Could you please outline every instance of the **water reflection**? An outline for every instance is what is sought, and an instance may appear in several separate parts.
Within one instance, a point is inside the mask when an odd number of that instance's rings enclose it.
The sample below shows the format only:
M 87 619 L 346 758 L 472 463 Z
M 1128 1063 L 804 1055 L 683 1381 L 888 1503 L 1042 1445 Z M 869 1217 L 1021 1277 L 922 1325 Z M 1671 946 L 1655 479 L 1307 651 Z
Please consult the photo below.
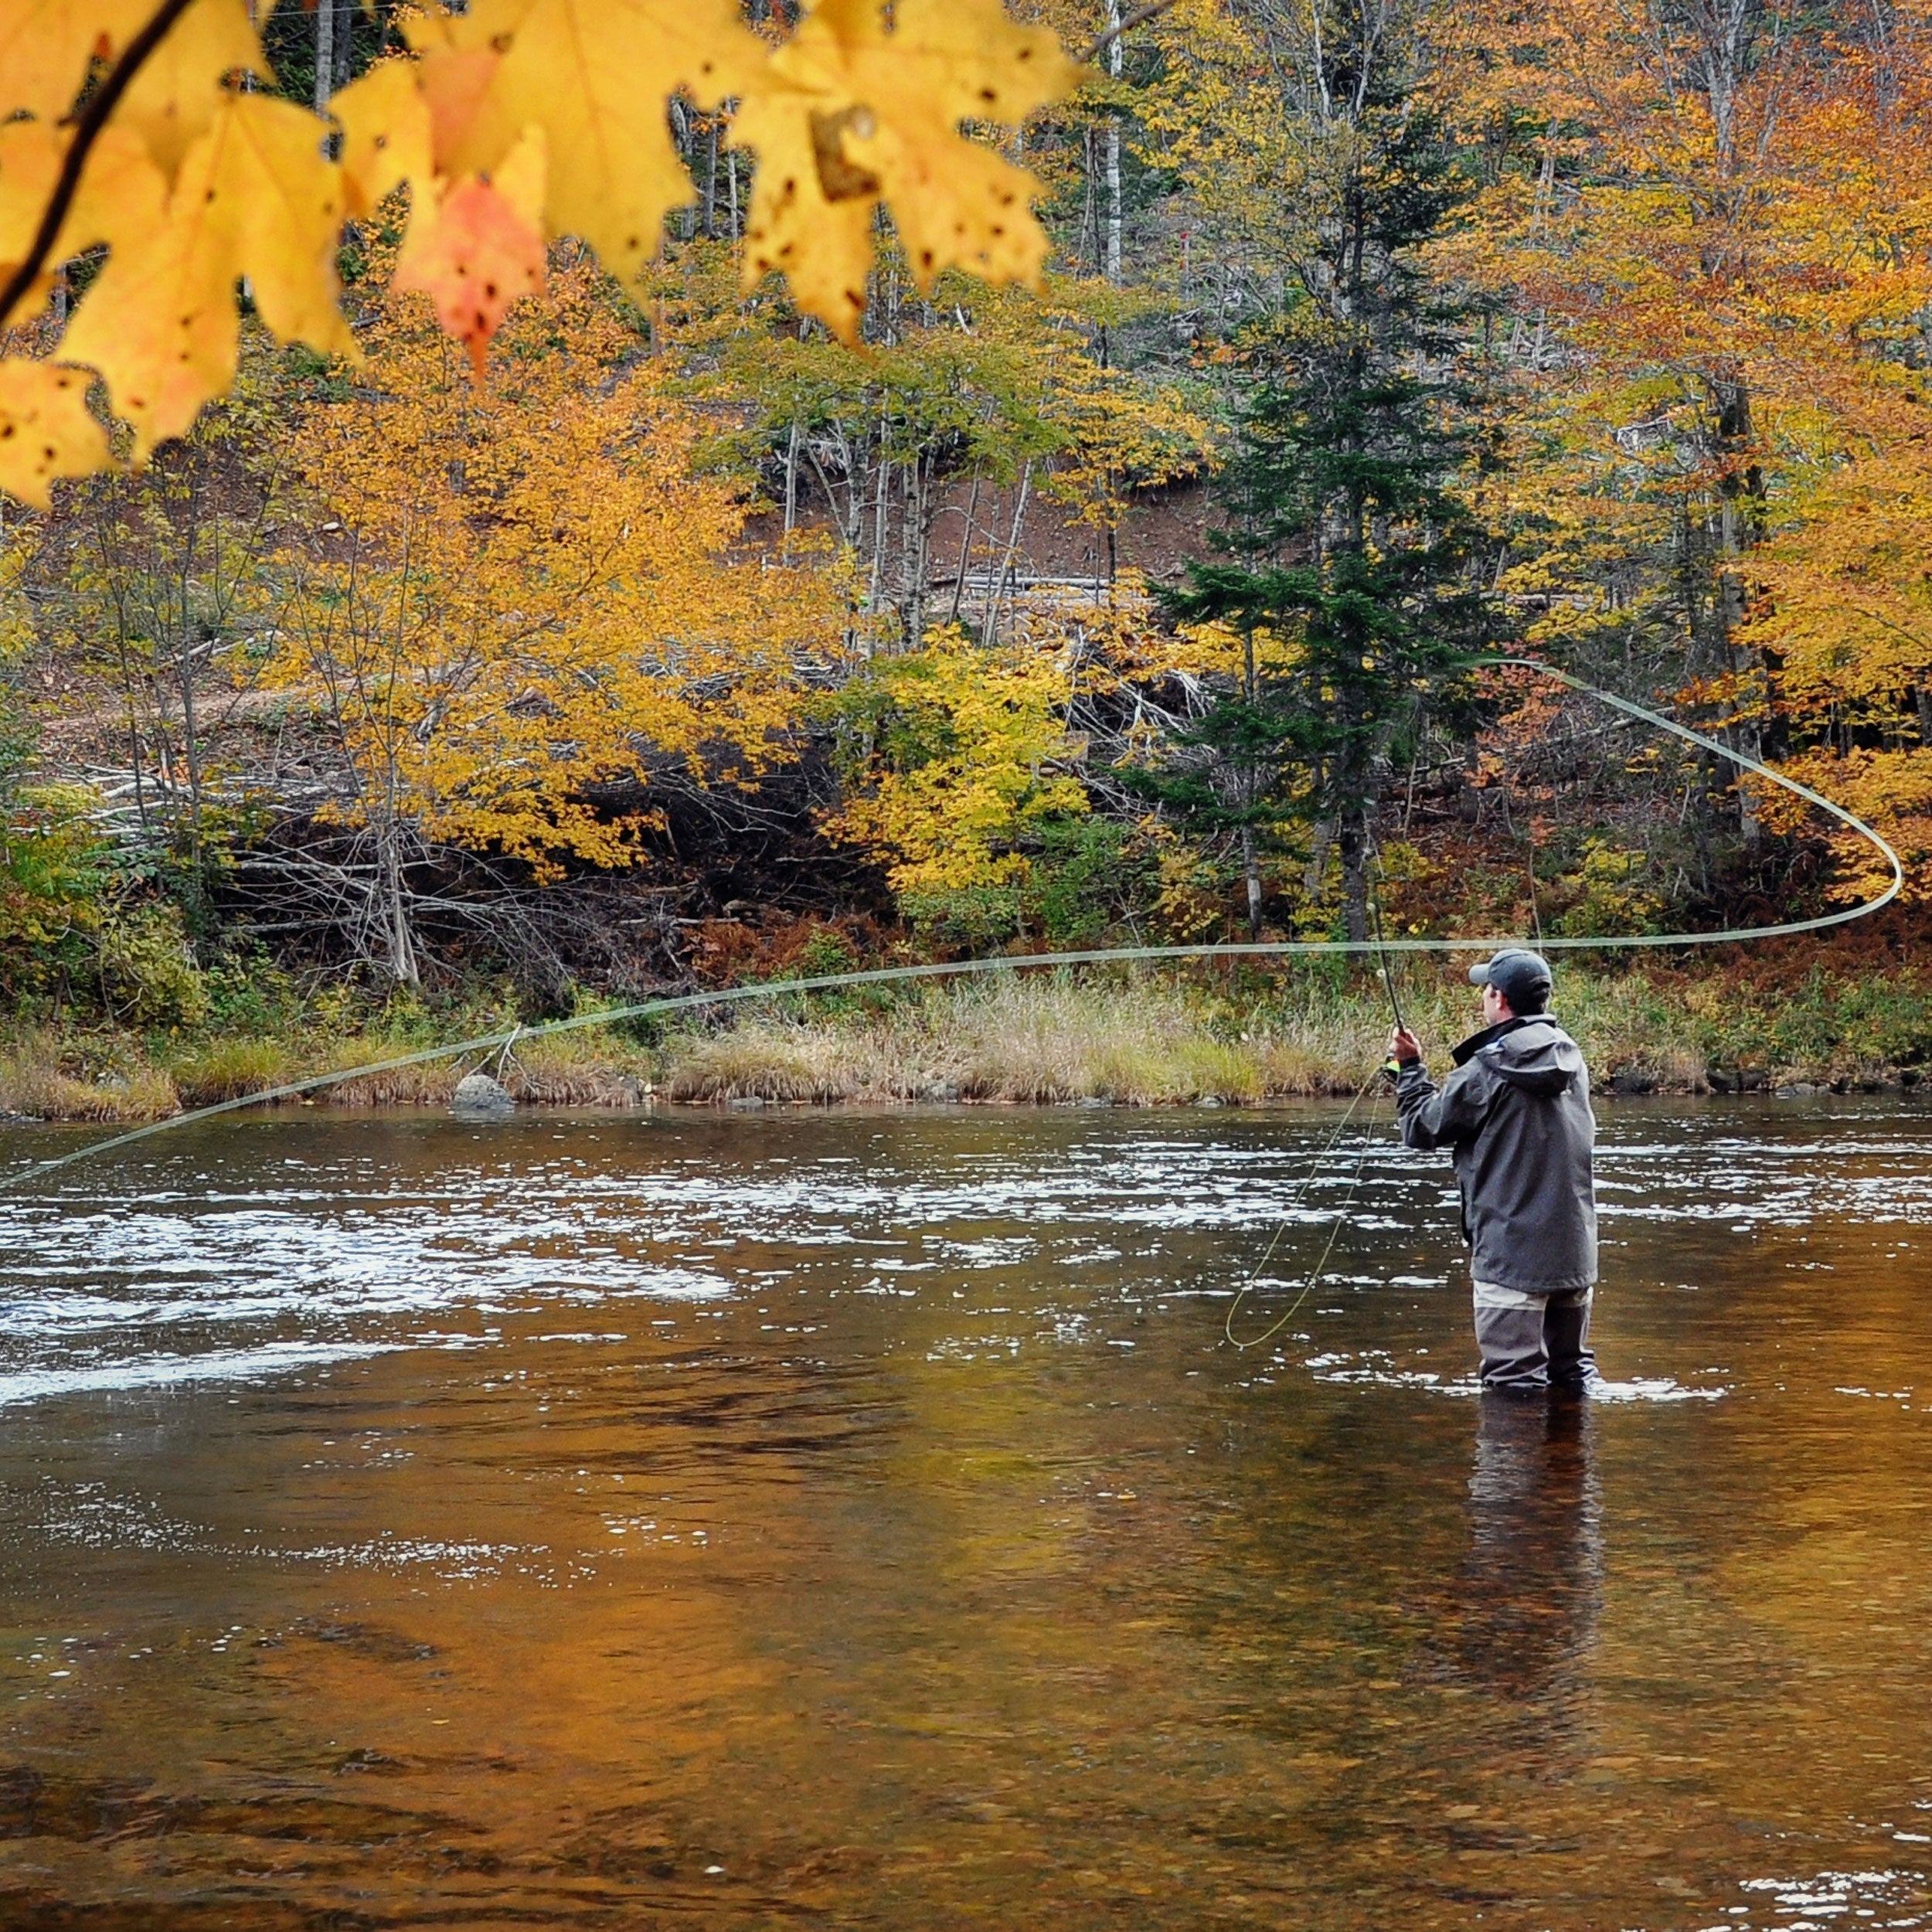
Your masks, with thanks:
M 832 1924 L 1279 1928 L 1699 1928 L 1924 1917 L 1932 1839 L 1932 1581 L 1923 1519 L 1932 1468 L 1921 1222 L 1932 1219 L 1932 1133 L 1911 1113 L 1732 1106 L 1607 1113 L 1602 1353 L 1632 1398 L 1590 1407 L 1453 1399 L 1469 1352 L 1453 1201 L 1439 1166 L 1390 1147 L 1369 1156 L 1361 1216 L 1269 1359 L 1220 1345 L 1223 1299 L 1291 1203 L 1275 1307 L 1319 1256 L 1355 1155 L 1296 1194 L 1334 1114 L 832 1115 L 516 1121 L 488 1136 L 442 1121 L 281 1117 L 168 1143 L 0 1214 L 0 1927 L 138 1929 Z
M 1595 1456 L 1596 1411 L 1587 1401 L 1557 1395 L 1515 1396 L 1488 1394 L 1480 1399 L 1472 1471 L 1468 1483 L 1469 1546 L 1458 1570 L 1451 1653 L 1458 1675 L 1473 1685 L 1510 1702 L 1532 1706 L 1546 1744 L 1575 1739 L 1578 1700 L 1587 1685 L 1587 1666 L 1601 1611 L 1604 1579 L 1602 1505 Z

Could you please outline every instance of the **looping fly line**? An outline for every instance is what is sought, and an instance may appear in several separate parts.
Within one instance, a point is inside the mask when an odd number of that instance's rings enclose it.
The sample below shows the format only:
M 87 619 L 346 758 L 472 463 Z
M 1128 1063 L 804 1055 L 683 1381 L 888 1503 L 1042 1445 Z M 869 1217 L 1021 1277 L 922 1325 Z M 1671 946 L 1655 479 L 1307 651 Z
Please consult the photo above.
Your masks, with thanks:
M 512 1043 L 575 1030 L 802 993 L 1042 968 L 1206 959 L 1491 951 L 1522 942 L 1519 936 L 1382 937 L 1377 909 L 1377 936 L 1372 940 L 1247 941 L 1094 949 L 872 968 L 658 998 L 526 1026 L 512 1026 L 482 1036 L 291 1082 L 145 1124 L 0 1178 L 0 1191 L 22 1186 L 66 1166 L 217 1116 L 309 1094 L 345 1082 L 510 1046 Z M 1808 919 L 1755 927 L 1655 934 L 1551 937 L 1537 940 L 1541 951 L 1695 947 L 1801 935 L 1869 917 L 1891 903 L 1903 889 L 1903 867 L 1896 851 L 1874 828 L 1828 798 L 1718 740 L 1534 659 L 1499 656 L 1480 661 L 1471 668 L 1519 668 L 1535 672 L 1716 756 L 1818 808 L 1867 841 L 1890 868 L 1891 881 L 1879 894 L 1856 906 Z
M 1304 1198 L 1340 1145 L 1364 1097 L 1380 1086 L 1383 1070 L 1378 1066 L 1357 1090 L 1340 1121 L 1292 1189 L 1264 1253 L 1249 1272 L 1230 1304 L 1223 1324 L 1225 1338 L 1242 1353 L 1270 1342 L 1293 1321 L 1319 1283 L 1349 1217 L 1375 1139 L 1381 1095 L 1377 1091 L 1360 1132 L 1355 1158 L 1342 1202 L 1332 1216 L 1322 1250 L 1287 1308 L 1253 1336 L 1243 1339 L 1236 1334 L 1236 1324 L 1246 1299 L 1256 1291 Z

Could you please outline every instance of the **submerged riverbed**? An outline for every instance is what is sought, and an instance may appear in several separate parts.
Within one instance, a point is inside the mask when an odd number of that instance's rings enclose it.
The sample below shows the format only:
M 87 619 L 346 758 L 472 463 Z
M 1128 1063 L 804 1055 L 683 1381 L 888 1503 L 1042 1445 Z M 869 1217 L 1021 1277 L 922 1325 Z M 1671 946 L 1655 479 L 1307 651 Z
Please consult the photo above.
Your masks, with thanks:
M 190 1127 L 0 1199 L 0 1924 L 46 1928 L 838 1926 L 1741 1927 L 1932 1924 L 1932 1110 L 1886 1103 L 1727 1101 L 1604 1110 L 1606 1274 L 1597 1340 L 1625 1399 L 1563 1412 L 1478 1401 L 1447 1164 L 1376 1141 L 1322 1281 L 1273 1344 L 1240 1355 L 1221 1338 L 1230 1293 L 1294 1216 L 1241 1326 L 1257 1330 L 1292 1303 L 1359 1167 L 1352 1137 L 1323 1157 L 1340 1111 L 529 1117 L 485 1129 L 434 1117 L 281 1114 Z M 74 1145 L 69 1134 L 15 1131 L 4 1147 L 15 1164 Z

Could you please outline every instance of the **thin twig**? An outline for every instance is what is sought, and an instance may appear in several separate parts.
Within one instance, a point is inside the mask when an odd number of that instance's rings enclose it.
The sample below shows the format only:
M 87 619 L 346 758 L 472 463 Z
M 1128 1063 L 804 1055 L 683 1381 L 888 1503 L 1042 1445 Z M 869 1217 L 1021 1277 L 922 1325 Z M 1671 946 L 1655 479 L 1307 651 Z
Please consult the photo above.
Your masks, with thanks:
M 72 204 L 90 150 L 128 85 L 192 0 L 164 0 L 154 15 L 128 45 L 80 116 L 52 195 L 26 255 L 0 291 L 0 326 L 4 326 L 15 306 L 39 275 Z
M 1166 12 L 1175 0 L 1148 0 L 1147 3 L 1131 11 L 1117 23 L 1098 35 L 1080 59 L 1082 65 L 1090 64 L 1114 41 L 1131 30 Z

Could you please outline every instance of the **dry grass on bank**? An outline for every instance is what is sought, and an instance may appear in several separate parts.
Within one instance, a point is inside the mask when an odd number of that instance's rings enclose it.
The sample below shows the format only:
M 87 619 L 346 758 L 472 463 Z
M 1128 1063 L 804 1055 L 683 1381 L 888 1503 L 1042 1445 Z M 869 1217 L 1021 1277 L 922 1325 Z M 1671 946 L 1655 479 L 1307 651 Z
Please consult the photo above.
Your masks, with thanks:
M 240 1038 L 197 1043 L 171 1057 L 167 1067 L 183 1107 L 192 1108 L 259 1094 L 332 1073 L 400 1056 L 406 1049 L 383 1043 L 350 1039 L 306 1046 L 270 1038 Z M 447 1104 L 460 1073 L 444 1063 L 433 1063 L 349 1079 L 318 1092 L 317 1097 L 333 1104 L 360 1107 Z
M 639 1105 L 654 1084 L 658 1069 L 657 1056 L 638 1044 L 600 1027 L 586 1028 L 518 1043 L 502 1072 L 505 1083 L 518 1099 L 536 1104 L 599 1107 L 622 1107 Z M 432 1070 L 447 1073 L 451 1086 L 468 1066 Z M 494 1056 L 481 1070 L 495 1071 Z
M 174 1061 L 168 1070 L 182 1104 L 189 1108 L 216 1104 L 271 1089 L 298 1078 L 304 1070 L 297 1051 L 290 1044 L 274 1039 L 233 1038 L 213 1040 L 197 1046 Z
M 64 1058 L 57 1039 L 35 1033 L 14 1043 L 0 1053 L 0 1111 L 37 1118 L 132 1125 L 168 1117 L 179 1110 L 179 1099 L 165 1070 L 131 1053 L 123 1065 L 110 1061 L 97 1067 L 76 1066 Z
M 445 1107 L 466 1071 L 496 1071 L 519 1100 L 544 1105 L 631 1107 L 655 1096 L 695 1104 L 755 1098 L 776 1104 L 950 1100 L 1015 1103 L 1236 1104 L 1353 1092 L 1383 1059 L 1391 1022 L 1378 979 L 1325 968 L 1230 977 L 1220 968 L 1175 975 L 1131 968 L 1073 976 L 1018 972 L 864 998 L 777 994 L 783 1005 L 736 1009 L 729 1024 L 692 1026 L 650 1047 L 597 1026 L 519 1041 L 507 1058 L 488 1051 L 351 1077 L 317 1095 L 329 1105 Z M 1932 992 L 1910 973 L 1809 980 L 1800 988 L 1758 994 L 1720 975 L 1591 970 L 1560 964 L 1557 1014 L 1581 1043 L 1598 1082 L 1683 1093 L 1705 1090 L 1711 1067 L 1753 1068 L 1762 1080 L 1867 1084 L 1932 1061 Z M 236 1037 L 146 1044 L 133 1035 L 41 1032 L 0 1045 L 0 1111 L 45 1118 L 131 1124 L 406 1055 L 409 1049 L 383 1040 Z M 1397 969 L 1403 1009 L 1441 1070 L 1449 1046 L 1478 1023 L 1475 996 L 1455 968 L 1430 961 Z
M 802 1022 L 758 1015 L 740 1019 L 726 1030 L 677 1039 L 668 1049 L 662 1090 L 672 1100 L 699 1103 L 741 1098 L 824 1104 L 860 1100 L 901 1100 L 917 1097 L 933 1083 L 899 1056 L 883 1053 L 877 1026 L 845 1022 Z
M 1326 984 L 1253 1001 L 1246 1016 L 1199 985 L 1152 979 L 1110 984 L 1018 975 L 936 989 L 876 1017 L 745 1017 L 727 1030 L 688 1036 L 669 1047 L 663 1086 L 671 1099 L 695 1103 L 754 1097 L 770 1101 L 886 1101 L 931 1098 L 1046 1104 L 1094 1100 L 1140 1106 L 1216 1100 L 1229 1104 L 1353 1092 L 1384 1056 L 1391 1020 L 1378 988 L 1338 992 Z M 1660 1037 L 1655 1002 L 1609 981 L 1580 982 L 1563 1015 L 1602 1067 L 1641 1065 L 1662 1085 L 1694 1091 L 1703 1084 L 1702 1057 L 1689 1044 Z M 1408 1018 L 1440 1051 L 1475 1025 L 1471 989 L 1417 981 L 1404 1002 Z
M 765 1014 L 743 1018 L 726 1030 L 687 1036 L 668 1046 L 664 1087 L 672 1100 L 694 1102 L 754 1097 L 771 1101 L 890 1101 L 934 1098 L 1049 1104 L 1095 1097 L 1138 1105 L 1203 1097 L 1259 1099 L 1268 1089 L 1253 1057 L 1214 1037 L 1179 988 L 1154 985 L 1107 988 L 1019 976 L 933 989 L 877 1015 L 816 1019 Z
M 478 1069 L 498 1075 L 516 1098 L 534 1104 L 604 1106 L 637 1105 L 651 1083 L 655 1068 L 649 1053 L 597 1028 L 583 1029 L 519 1043 L 508 1057 L 487 1050 L 355 1075 L 352 1070 L 409 1056 L 409 1047 L 357 1039 L 333 1040 L 303 1050 L 271 1038 L 221 1040 L 195 1046 L 171 1061 L 167 1070 L 184 1107 L 203 1106 L 338 1072 L 351 1076 L 317 1092 L 318 1100 L 345 1107 L 447 1106 L 462 1076 Z

